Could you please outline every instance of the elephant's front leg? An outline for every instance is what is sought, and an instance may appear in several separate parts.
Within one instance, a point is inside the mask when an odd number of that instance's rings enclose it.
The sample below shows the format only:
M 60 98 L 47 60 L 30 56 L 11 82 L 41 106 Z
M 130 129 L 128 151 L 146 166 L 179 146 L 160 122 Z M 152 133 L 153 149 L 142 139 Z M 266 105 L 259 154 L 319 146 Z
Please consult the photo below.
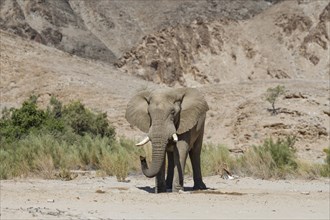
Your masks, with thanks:
M 155 193 L 167 192 L 166 191 L 165 174 L 165 158 L 161 168 L 159 172 L 156 176 L 155 181 Z
M 173 183 L 174 171 L 174 163 L 173 148 L 172 150 L 167 152 L 168 164 L 166 180 L 166 187 L 168 190 L 172 190 Z
M 176 147 L 174 147 L 174 153 L 173 151 L 174 161 L 174 176 L 172 188 L 172 192 L 178 192 L 179 190 L 183 190 L 184 177 L 185 165 L 187 157 L 189 145 L 184 141 L 178 141 Z

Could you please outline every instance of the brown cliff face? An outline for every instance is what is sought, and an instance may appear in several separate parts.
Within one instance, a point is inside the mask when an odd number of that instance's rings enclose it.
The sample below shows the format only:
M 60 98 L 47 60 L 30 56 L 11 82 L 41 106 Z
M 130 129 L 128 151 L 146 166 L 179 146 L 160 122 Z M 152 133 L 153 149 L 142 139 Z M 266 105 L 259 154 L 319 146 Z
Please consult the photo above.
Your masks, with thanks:
M 276 5 L 251 19 L 242 21 L 225 19 L 213 21 L 205 21 L 199 17 L 188 25 L 180 25 L 163 29 L 155 33 L 146 36 L 130 51 L 125 54 L 114 64 L 127 72 L 149 81 L 166 84 L 172 86 L 178 84 L 182 86 L 233 81 L 271 79 L 312 79 L 316 78 L 324 80 L 328 78 L 329 56 L 329 34 L 327 30 L 329 26 L 329 4 L 324 1 L 311 1 L 303 4 L 295 1 L 284 1 Z
M 139 89 L 173 86 L 189 86 L 198 87 L 205 95 L 210 107 L 205 126 L 205 142 L 224 144 L 230 148 L 242 150 L 254 144 L 261 144 L 264 139 L 270 137 L 276 138 L 288 135 L 297 135 L 298 156 L 314 161 L 323 161 L 325 155 L 321 150 L 329 145 L 329 67 L 329 3 L 323 0 L 297 1 L 280 1 L 276 4 L 271 4 L 266 1 L 186 1 L 157 1 L 154 6 L 147 3 L 150 1 L 98 1 L 94 4 L 89 1 L 64 0 L 46 1 L 1 0 L 0 5 L 0 42 L 1 46 L 0 77 L 1 109 L 5 107 L 17 107 L 31 94 L 40 94 L 40 105 L 47 105 L 50 95 L 54 95 L 64 102 L 78 99 L 93 109 L 107 112 L 109 119 L 114 125 L 118 134 L 139 139 L 140 131 L 131 127 L 123 117 L 128 100 Z M 280 84 L 286 87 L 286 95 L 278 100 L 279 115 L 272 117 L 266 109 L 271 107 L 264 99 L 265 91 Z
M 149 0 L 143 1 L 127 0 L 123 1 L 113 0 L 106 1 L 72 0 L 2 0 L 0 3 L 0 29 L 16 34 L 24 38 L 32 40 L 64 51 L 81 57 L 94 59 L 112 63 L 124 53 L 129 50 L 144 36 L 165 27 L 179 24 L 190 23 L 196 16 L 200 16 L 206 19 L 217 19 L 223 17 L 230 17 L 236 19 L 247 19 L 259 13 L 271 5 L 264 0 L 254 1 L 249 1 L 239 0 L 232 4 L 229 0 L 219 1 L 214 0 L 190 1 L 175 1 L 169 0 L 155 1 L 151 5 Z
M 44 0 L 31 0 L 27 1 L 13 0 L 2 0 L 0 6 L 0 13 L 1 17 L 0 22 L 0 29 L 16 34 L 24 38 L 38 42 L 64 51 L 82 57 L 96 59 L 108 62 L 112 62 L 115 58 L 114 54 L 91 32 L 87 28 L 81 18 L 75 14 L 71 7 L 69 2 L 65 0 L 50 1 Z

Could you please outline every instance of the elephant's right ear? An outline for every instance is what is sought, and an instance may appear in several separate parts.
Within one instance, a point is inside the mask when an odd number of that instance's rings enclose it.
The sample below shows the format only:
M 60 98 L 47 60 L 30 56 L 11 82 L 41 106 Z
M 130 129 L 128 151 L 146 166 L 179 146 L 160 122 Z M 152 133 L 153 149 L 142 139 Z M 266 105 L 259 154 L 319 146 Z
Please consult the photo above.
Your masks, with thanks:
M 127 106 L 125 117 L 128 122 L 132 125 L 137 127 L 142 131 L 146 133 L 148 133 L 151 122 L 150 117 L 148 113 L 148 104 L 150 95 L 150 91 L 144 91 L 140 92 L 132 98 L 129 102 Z

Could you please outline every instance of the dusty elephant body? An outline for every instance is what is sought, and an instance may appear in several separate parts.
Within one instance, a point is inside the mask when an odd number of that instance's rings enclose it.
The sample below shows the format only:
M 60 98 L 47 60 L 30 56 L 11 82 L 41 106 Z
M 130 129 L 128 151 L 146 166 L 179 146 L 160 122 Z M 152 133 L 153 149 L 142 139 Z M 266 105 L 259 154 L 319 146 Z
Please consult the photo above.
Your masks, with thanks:
M 183 190 L 184 174 L 185 165 L 188 153 L 192 164 L 194 183 L 194 189 L 205 189 L 206 187 L 202 179 L 200 161 L 201 150 L 203 139 L 205 119 L 208 108 L 207 103 L 202 95 L 197 89 L 189 88 L 181 88 L 177 89 L 170 89 L 163 91 L 143 91 L 134 96 L 127 105 L 126 116 L 127 121 L 132 125 L 136 126 L 142 131 L 148 134 L 147 138 L 136 145 L 142 145 L 150 141 L 152 142 L 152 161 L 149 168 L 145 159 L 141 156 L 141 164 L 143 173 L 148 177 L 156 177 L 156 193 L 165 192 L 167 188 L 175 192 Z M 167 176 L 165 182 L 165 155 L 167 151 L 168 163 Z

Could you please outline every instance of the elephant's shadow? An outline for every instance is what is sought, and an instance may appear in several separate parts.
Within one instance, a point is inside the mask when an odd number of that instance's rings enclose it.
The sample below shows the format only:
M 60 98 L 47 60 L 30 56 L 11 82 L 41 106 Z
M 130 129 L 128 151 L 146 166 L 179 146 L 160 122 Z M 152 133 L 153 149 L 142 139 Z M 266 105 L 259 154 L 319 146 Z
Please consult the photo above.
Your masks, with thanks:
M 140 190 L 142 190 L 149 193 L 155 193 L 155 187 L 146 186 L 144 187 L 136 187 Z M 184 191 L 186 192 L 195 191 L 194 189 L 193 191 L 193 187 L 184 187 Z M 212 188 L 207 188 L 204 190 L 215 190 Z M 168 190 L 167 192 L 172 192 L 172 190 Z

